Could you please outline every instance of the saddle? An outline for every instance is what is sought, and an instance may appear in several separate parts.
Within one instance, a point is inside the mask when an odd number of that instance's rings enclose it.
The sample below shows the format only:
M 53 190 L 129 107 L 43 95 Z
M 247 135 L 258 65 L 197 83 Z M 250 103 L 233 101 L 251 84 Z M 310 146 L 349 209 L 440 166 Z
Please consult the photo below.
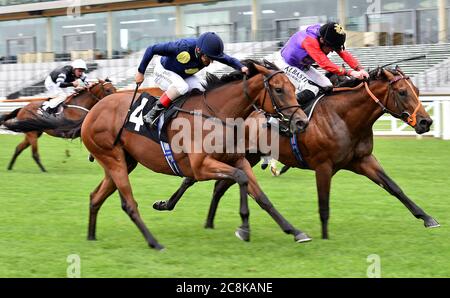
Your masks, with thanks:
M 158 143 L 163 142 L 168 143 L 167 128 L 172 119 L 176 117 L 179 111 L 177 108 L 181 108 L 189 97 L 190 93 L 182 96 L 174 100 L 171 105 L 161 116 L 163 124 L 156 127 L 151 127 L 143 121 L 143 115 L 147 114 L 157 102 L 159 98 L 152 95 L 144 91 L 133 104 L 130 112 L 129 118 L 124 127 L 129 131 L 146 137 Z

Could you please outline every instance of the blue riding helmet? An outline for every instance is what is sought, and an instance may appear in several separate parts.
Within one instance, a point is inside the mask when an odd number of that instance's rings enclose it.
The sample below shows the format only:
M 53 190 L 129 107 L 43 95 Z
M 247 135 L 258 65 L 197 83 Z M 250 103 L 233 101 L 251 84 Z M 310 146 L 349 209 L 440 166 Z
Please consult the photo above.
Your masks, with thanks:
M 214 60 L 220 59 L 224 57 L 224 45 L 222 40 L 218 35 L 213 32 L 206 32 L 199 36 L 196 45 L 200 50 L 202 54 L 204 54 L 210 58 Z

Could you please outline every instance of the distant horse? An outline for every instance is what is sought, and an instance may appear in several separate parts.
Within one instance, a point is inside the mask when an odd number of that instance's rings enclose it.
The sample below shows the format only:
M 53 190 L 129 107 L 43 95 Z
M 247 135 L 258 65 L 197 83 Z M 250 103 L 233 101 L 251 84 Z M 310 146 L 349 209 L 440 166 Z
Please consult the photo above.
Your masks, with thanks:
M 93 108 L 82 124 L 81 137 L 84 144 L 105 171 L 105 177 L 90 196 L 90 209 L 88 239 L 95 240 L 97 214 L 104 201 L 118 188 L 122 203 L 122 208 L 141 231 L 150 247 L 157 249 L 163 248 L 152 235 L 141 218 L 132 191 L 128 175 L 136 166 L 138 162 L 153 171 L 170 175 L 174 174 L 167 162 L 159 144 L 139 134 L 124 130 L 119 143 L 115 146 L 115 139 L 122 126 L 132 99 L 131 94 L 114 94 L 107 97 Z M 188 121 L 192 130 L 194 130 L 194 111 L 201 111 L 202 117 L 224 120 L 228 118 L 245 118 L 255 109 L 261 109 L 285 122 L 292 132 L 303 131 L 307 125 L 307 118 L 297 103 L 294 88 L 285 74 L 273 65 L 264 66 L 254 61 L 245 61 L 250 71 L 248 78 L 237 71 L 225 77 L 219 82 L 210 82 L 202 94 L 193 93 L 184 104 L 174 120 L 181 119 Z M 281 216 L 260 188 L 244 153 L 206 153 L 205 148 L 201 147 L 201 152 L 195 152 L 189 143 L 193 146 L 198 140 L 191 136 L 190 142 L 183 142 L 181 153 L 174 153 L 174 158 L 184 176 L 197 180 L 228 179 L 239 184 L 241 203 L 246 205 L 248 192 L 261 207 L 268 212 L 286 233 L 292 234 L 298 243 L 310 240 L 306 234 L 296 229 Z M 168 131 L 169 143 L 180 130 L 169 126 Z M 246 230 L 248 214 L 241 213 L 244 224 L 241 228 Z M 205 133 L 200 141 L 203 143 Z M 244 205 L 241 210 L 247 210 Z
M 40 160 L 37 141 L 43 132 L 55 137 L 66 138 L 74 138 L 79 137 L 79 128 L 81 123 L 89 110 L 100 100 L 106 96 L 116 92 L 115 88 L 107 78 L 105 81 L 101 80 L 86 89 L 84 89 L 68 97 L 64 102 L 62 112 L 55 115 L 39 115 L 37 112 L 43 101 L 35 101 L 6 115 L 0 116 L 0 125 L 3 124 L 9 130 L 25 133 L 25 139 L 16 148 L 7 170 L 12 170 L 14 164 L 17 158 L 25 149 L 31 145 L 32 149 L 32 156 L 42 172 L 46 171 Z
M 367 177 L 401 201 L 415 217 L 424 221 L 424 226 L 428 228 L 438 227 L 439 223 L 426 213 L 403 193 L 399 186 L 386 174 L 373 154 L 373 125 L 385 112 L 401 119 L 415 129 L 416 133 L 421 134 L 429 131 L 432 121 L 429 115 L 424 109 L 418 97 L 418 90 L 404 74 L 400 69 L 388 69 L 378 68 L 371 72 L 370 82 L 364 82 L 353 88 L 338 88 L 333 94 L 326 96 L 317 103 L 314 113 L 305 132 L 297 135 L 296 141 L 303 157 L 303 161 L 293 151 L 290 137 L 279 137 L 279 161 L 289 167 L 307 168 L 315 171 L 318 196 L 319 212 L 322 225 L 322 239 L 328 239 L 329 204 L 331 180 L 334 174 L 342 168 Z M 234 182 L 228 180 L 216 181 L 212 200 L 205 227 L 212 228 L 217 206 L 222 196 Z M 169 200 L 155 202 L 153 207 L 158 210 L 172 210 L 185 191 L 195 182 L 186 178 L 182 185 Z M 247 158 L 253 167 L 260 161 L 261 154 L 247 154 Z

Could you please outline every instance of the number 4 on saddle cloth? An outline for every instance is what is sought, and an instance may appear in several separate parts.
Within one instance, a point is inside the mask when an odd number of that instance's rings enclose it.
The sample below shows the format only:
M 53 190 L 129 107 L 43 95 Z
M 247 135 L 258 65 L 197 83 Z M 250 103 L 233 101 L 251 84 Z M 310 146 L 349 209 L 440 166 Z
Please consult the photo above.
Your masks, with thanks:
M 158 124 L 159 125 L 150 127 L 150 126 L 143 122 L 143 115 L 147 114 L 149 110 L 151 110 L 155 103 L 157 102 L 158 98 L 146 93 L 142 93 L 138 99 L 134 103 L 130 111 L 130 115 L 125 127 L 128 131 L 142 135 L 160 144 L 165 156 L 167 162 L 175 174 L 182 177 L 183 175 L 176 162 L 169 144 L 167 133 L 167 127 L 171 119 L 175 118 L 179 112 L 178 108 L 181 108 L 189 96 L 189 93 L 173 101 L 171 106 L 159 117 Z

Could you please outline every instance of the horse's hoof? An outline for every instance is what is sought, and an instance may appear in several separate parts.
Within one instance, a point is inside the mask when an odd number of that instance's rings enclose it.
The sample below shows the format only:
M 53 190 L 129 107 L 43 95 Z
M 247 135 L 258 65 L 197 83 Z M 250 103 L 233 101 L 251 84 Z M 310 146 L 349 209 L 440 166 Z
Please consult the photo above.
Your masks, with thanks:
M 300 233 L 296 235 L 295 234 L 294 240 L 298 243 L 308 242 L 312 240 L 312 238 L 310 237 L 305 233 L 302 232 Z
M 435 228 L 440 227 L 440 225 L 434 218 L 430 217 L 429 217 L 424 220 L 424 226 L 427 228 Z
M 249 242 L 250 240 L 250 231 L 246 229 L 238 228 L 237 229 L 235 232 L 236 237 L 243 241 Z
M 89 241 L 96 241 L 97 240 L 95 236 L 88 236 L 87 239 Z
M 166 206 L 166 202 L 164 201 L 156 201 L 155 203 L 154 201 L 153 208 L 156 210 L 162 211 L 163 210 L 167 210 Z
M 94 162 L 95 159 L 94 158 L 92 154 L 89 154 L 88 159 L 90 162 Z
M 150 246 L 150 247 L 156 250 L 160 251 L 164 251 L 165 249 L 166 248 L 158 243 L 155 244 L 151 245 Z
M 207 223 L 209 222 L 205 223 L 204 228 L 207 229 L 214 229 L 214 225 L 211 223 Z

